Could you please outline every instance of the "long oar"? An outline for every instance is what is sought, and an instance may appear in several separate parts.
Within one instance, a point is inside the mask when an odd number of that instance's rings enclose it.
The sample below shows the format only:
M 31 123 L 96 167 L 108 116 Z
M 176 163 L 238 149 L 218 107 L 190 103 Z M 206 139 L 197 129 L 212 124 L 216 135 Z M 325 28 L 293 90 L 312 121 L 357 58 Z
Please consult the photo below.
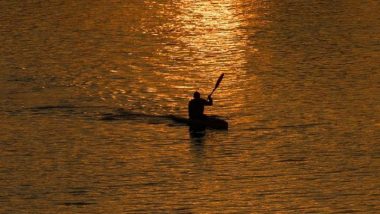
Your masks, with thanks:
M 222 73 L 218 79 L 213 90 L 212 91 L 209 95 L 211 97 L 214 92 L 219 86 L 224 76 L 224 73 Z

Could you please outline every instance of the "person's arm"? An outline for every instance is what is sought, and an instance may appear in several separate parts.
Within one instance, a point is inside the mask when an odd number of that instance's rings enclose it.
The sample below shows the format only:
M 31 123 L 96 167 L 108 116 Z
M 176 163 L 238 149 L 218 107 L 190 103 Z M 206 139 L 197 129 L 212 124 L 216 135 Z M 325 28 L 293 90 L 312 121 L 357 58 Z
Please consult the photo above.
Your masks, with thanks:
M 205 105 L 212 106 L 213 104 L 213 100 L 211 96 L 209 94 L 208 99 L 205 104 Z

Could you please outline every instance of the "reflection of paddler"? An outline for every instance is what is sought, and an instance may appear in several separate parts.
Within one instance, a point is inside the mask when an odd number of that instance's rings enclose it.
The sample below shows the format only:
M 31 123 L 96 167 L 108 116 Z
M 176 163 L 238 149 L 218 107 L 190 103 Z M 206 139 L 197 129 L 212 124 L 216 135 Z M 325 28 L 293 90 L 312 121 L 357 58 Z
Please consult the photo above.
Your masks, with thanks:
M 193 95 L 193 98 L 190 102 L 189 100 L 188 109 L 189 118 L 192 119 L 204 119 L 208 117 L 204 114 L 204 106 L 211 106 L 213 105 L 213 101 L 211 95 L 209 95 L 207 100 L 206 100 L 202 98 L 201 97 L 200 93 L 196 91 Z

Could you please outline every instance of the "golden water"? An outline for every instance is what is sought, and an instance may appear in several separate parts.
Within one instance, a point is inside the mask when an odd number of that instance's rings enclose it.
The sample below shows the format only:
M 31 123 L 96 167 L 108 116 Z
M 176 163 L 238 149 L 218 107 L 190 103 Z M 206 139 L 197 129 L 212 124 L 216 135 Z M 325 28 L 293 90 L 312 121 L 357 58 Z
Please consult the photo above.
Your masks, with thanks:
M 374 0 L 360 1 L 353 0 L 339 1 L 190 0 L 66 1 L 21 1 L 9 0 L 0 2 L 0 213 L 310 213 L 375 213 L 379 211 L 380 123 L 380 24 L 380 3 Z M 187 127 L 158 116 L 173 115 L 186 116 L 187 103 L 195 89 L 205 95 L 210 92 L 221 72 L 226 76 L 214 96 L 214 106 L 207 108 L 207 113 L 222 116 L 229 121 L 230 128 L 227 132 L 208 130 L 204 138 L 191 138 Z M 127 116 L 115 121 L 101 120 L 104 115 L 117 114 L 121 108 L 125 112 L 143 116 Z

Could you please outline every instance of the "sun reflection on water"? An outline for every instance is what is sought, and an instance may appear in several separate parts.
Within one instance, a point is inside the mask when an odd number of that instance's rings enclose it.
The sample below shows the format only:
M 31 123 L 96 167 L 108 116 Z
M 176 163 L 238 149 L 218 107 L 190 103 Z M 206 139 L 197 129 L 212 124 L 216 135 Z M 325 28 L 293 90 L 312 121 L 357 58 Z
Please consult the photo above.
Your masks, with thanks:
M 222 71 L 229 72 L 237 70 L 243 71 L 246 61 L 244 53 L 244 49 L 247 40 L 246 36 L 240 27 L 243 25 L 243 20 L 237 16 L 239 8 L 230 1 L 224 1 L 220 3 L 216 3 L 209 1 L 196 2 L 185 0 L 179 3 L 181 13 L 178 16 L 176 21 L 180 24 L 181 35 L 177 38 L 186 48 L 190 54 L 189 60 L 192 60 L 194 68 L 202 68 L 203 74 L 208 74 L 210 72 L 216 72 L 215 69 Z
M 161 76 L 173 84 L 173 88 L 180 89 L 182 94 L 185 93 L 190 94 L 195 90 L 199 90 L 204 94 L 209 93 L 218 77 L 221 73 L 225 73 L 226 77 L 217 93 L 222 94 L 226 103 L 232 96 L 235 102 L 227 104 L 234 111 L 238 111 L 240 107 L 244 104 L 244 98 L 241 93 L 242 85 L 246 84 L 247 61 L 248 35 L 245 27 L 248 23 L 247 19 L 254 15 L 245 13 L 244 6 L 241 2 L 231 0 L 217 1 L 201 1 L 181 0 L 175 4 L 177 14 L 171 18 L 171 22 L 164 26 L 170 26 L 171 30 L 164 33 L 163 36 L 170 40 L 158 51 L 158 55 L 166 60 L 158 63 L 164 72 L 159 72 Z M 249 81 L 257 81 L 252 74 Z
M 174 45 L 169 45 L 165 47 L 166 54 L 170 55 L 176 61 L 175 66 L 167 69 L 172 71 L 169 76 L 173 79 L 173 73 L 181 77 L 179 78 L 189 77 L 191 81 L 186 81 L 178 82 L 181 86 L 176 88 L 186 89 L 188 94 L 198 89 L 205 94 L 213 87 L 216 80 L 221 73 L 225 73 L 226 77 L 217 93 L 222 94 L 218 97 L 225 107 L 229 107 L 232 112 L 240 111 L 245 102 L 241 92 L 246 81 L 247 63 L 247 52 L 249 37 L 245 27 L 248 21 L 255 14 L 249 14 L 245 13 L 243 4 L 239 1 L 230 0 L 218 1 L 199 1 L 183 0 L 177 3 L 179 12 L 173 21 L 177 24 L 177 28 L 173 33 Z M 250 81 L 257 81 L 254 75 L 250 75 Z
M 199 90 L 204 96 L 211 92 L 216 80 L 221 73 L 226 73 L 225 78 L 214 95 L 220 108 L 213 108 L 213 113 L 217 114 L 231 111 L 225 114 L 240 112 L 247 101 L 243 92 L 249 88 L 254 90 L 253 94 L 258 94 L 260 90 L 260 85 L 255 75 L 246 73 L 250 70 L 248 61 L 252 56 L 252 51 L 257 49 L 252 42 L 250 28 L 253 18 L 258 16 L 255 4 L 232 0 L 214 1 L 203 1 L 180 0 L 176 2 L 143 1 L 147 8 L 140 20 L 139 26 L 136 30 L 135 44 L 140 52 L 132 53 L 127 58 L 125 72 L 118 72 L 128 78 L 128 88 L 126 96 L 119 96 L 121 105 L 137 106 L 130 100 L 147 99 L 153 112 L 160 106 L 165 106 L 165 112 L 180 114 L 185 113 L 188 100 L 191 96 L 194 90 Z M 124 89 L 127 84 L 123 83 L 112 88 Z M 140 39 L 149 43 L 140 43 Z M 261 22 L 254 25 L 261 25 Z M 148 88 L 141 85 L 148 85 Z M 150 72 L 140 72 L 145 70 Z

